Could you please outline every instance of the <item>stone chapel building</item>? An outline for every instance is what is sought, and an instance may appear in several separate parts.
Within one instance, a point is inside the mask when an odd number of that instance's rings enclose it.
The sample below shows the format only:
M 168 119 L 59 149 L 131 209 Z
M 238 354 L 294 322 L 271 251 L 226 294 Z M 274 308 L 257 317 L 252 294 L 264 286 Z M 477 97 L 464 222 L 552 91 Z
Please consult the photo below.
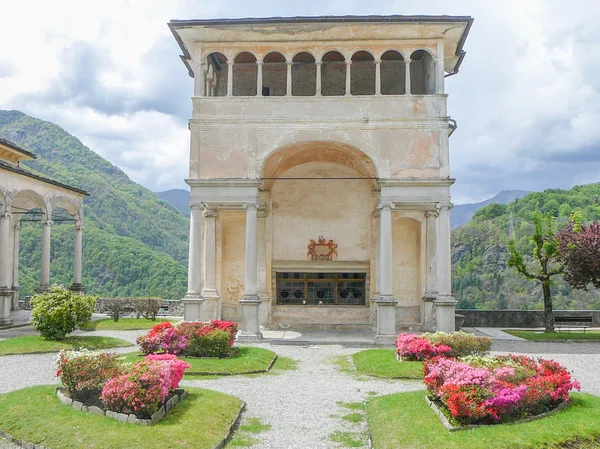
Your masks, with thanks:
M 465 54 L 463 46 L 473 20 L 468 16 L 383 16 L 305 17 L 252 19 L 174 20 L 168 23 L 183 53 L 181 58 L 194 80 L 189 180 L 191 213 L 188 293 L 184 299 L 185 319 L 228 319 L 241 321 L 241 339 L 260 339 L 260 326 L 276 328 L 376 329 L 379 338 L 394 336 L 399 328 L 453 331 L 455 303 L 451 290 L 450 237 L 450 207 L 449 138 L 457 125 L 448 115 L 444 79 L 457 73 Z

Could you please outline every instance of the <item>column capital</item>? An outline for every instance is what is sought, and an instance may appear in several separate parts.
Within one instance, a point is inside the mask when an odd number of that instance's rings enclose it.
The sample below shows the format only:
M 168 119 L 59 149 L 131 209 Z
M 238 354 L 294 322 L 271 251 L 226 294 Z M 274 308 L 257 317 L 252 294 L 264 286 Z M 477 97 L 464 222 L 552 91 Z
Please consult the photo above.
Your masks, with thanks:
M 380 59 L 375 59 L 374 62 L 376 64 L 381 64 L 382 60 Z
M 438 202 L 440 203 L 436 203 L 436 209 L 439 211 L 448 211 L 453 208 L 453 204 L 450 202 Z
M 384 201 L 386 202 L 381 202 L 377 207 L 378 209 L 383 210 L 388 209 L 390 210 L 395 208 L 395 206 L 394 202 Z
M 322 60 L 317 60 L 319 61 L 315 61 L 315 65 L 320 66 L 324 63 L 323 62 Z
M 227 60 L 226 63 L 229 66 L 233 66 L 235 64 L 233 60 Z
M 404 63 L 408 65 L 409 64 L 413 61 L 409 58 L 407 59 L 406 60 L 405 58 Z
M 83 225 L 81 224 L 76 224 L 75 226 L 75 230 L 78 231 L 82 231 L 83 229 Z
M 426 218 L 437 218 L 439 215 L 439 211 L 437 210 L 427 210 L 424 215 L 425 215 Z
M 190 203 L 189 208 L 193 211 L 203 210 L 205 207 L 204 205 L 200 204 L 191 204 Z
M 374 219 L 375 218 L 379 219 L 381 216 L 381 210 L 379 208 L 375 208 L 377 209 L 373 212 Z
M 265 62 L 261 59 L 257 59 L 255 63 L 257 64 L 255 65 L 263 65 L 264 63 Z
M 216 218 L 218 215 L 217 211 L 213 209 L 205 209 L 203 212 L 203 216 L 206 218 Z
M 247 210 L 250 209 L 256 209 L 256 210 L 260 209 L 260 205 L 256 203 L 252 202 L 246 202 L 245 204 L 244 202 L 243 208 Z
M 352 60 L 345 60 L 345 64 L 347 65 L 351 65 L 352 64 Z
M 51 219 L 47 219 L 45 220 L 41 220 L 42 227 L 43 226 L 52 226 L 53 223 Z
M 286 60 L 285 64 L 289 66 L 293 65 L 293 60 Z
M 0 218 L 6 218 L 10 219 L 12 216 L 11 212 L 9 211 L 4 211 L 0 212 Z

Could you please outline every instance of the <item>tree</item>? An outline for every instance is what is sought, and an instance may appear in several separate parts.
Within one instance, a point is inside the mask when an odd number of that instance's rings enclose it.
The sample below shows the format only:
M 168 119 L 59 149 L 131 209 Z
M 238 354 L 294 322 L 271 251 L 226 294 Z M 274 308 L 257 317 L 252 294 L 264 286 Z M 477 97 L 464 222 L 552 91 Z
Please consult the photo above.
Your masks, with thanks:
M 560 261 L 560 254 L 558 248 L 558 241 L 555 236 L 553 218 L 550 213 L 542 214 L 539 212 L 532 213 L 532 220 L 534 228 L 530 241 L 533 245 L 533 257 L 539 266 L 534 269 L 530 269 L 526 263 L 524 254 L 518 250 L 514 240 L 510 240 L 508 245 L 509 255 L 508 265 L 515 268 L 518 273 L 531 280 L 537 280 L 542 284 L 542 288 L 544 301 L 544 312 L 545 332 L 554 332 L 554 325 L 553 308 L 551 292 L 551 278 L 563 272 L 564 267 Z
M 593 223 L 589 225 L 582 225 L 582 218 L 581 214 L 573 213 L 571 219 L 569 226 L 557 233 L 558 246 L 560 254 L 560 258 L 565 268 L 564 278 L 571 287 L 578 289 L 586 289 L 590 283 L 596 288 L 600 288 L 600 223 Z

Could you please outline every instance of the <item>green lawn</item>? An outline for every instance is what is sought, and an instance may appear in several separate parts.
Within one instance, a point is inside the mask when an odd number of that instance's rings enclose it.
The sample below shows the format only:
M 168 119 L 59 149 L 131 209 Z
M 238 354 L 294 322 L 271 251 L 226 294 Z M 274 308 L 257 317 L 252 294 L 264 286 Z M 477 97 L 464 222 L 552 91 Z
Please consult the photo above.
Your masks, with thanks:
M 369 349 L 354 354 L 353 359 L 358 373 L 377 377 L 396 379 L 423 379 L 423 367 L 422 362 L 414 362 L 408 361 L 398 362 L 396 358 L 396 350 L 392 349 Z
M 405 448 L 434 449 L 459 449 L 556 448 L 586 448 L 599 447 L 595 444 L 600 442 L 600 397 L 584 394 L 572 393 L 572 401 L 568 408 L 543 419 L 522 424 L 490 426 L 454 432 L 449 432 L 426 403 L 424 399 L 426 392 L 424 390 L 377 397 L 367 402 L 367 419 L 374 449 L 401 449 Z M 565 443 L 579 439 L 578 444 Z
M 39 353 L 56 352 L 63 349 L 73 349 L 86 348 L 91 350 L 133 346 L 133 344 L 124 340 L 116 338 L 96 336 L 69 336 L 62 340 L 56 341 L 48 340 L 36 335 L 26 336 L 10 338 L 5 340 L 0 340 L 0 355 L 23 354 Z
M 99 330 L 141 330 L 150 329 L 157 324 L 161 322 L 168 321 L 174 323 L 177 321 L 161 319 L 152 320 L 144 318 L 122 318 L 116 322 L 111 318 L 92 321 L 81 327 L 82 330 L 90 331 Z
M 245 347 L 243 346 L 238 348 L 238 353 L 232 358 L 215 359 L 209 358 L 193 358 L 179 357 L 183 360 L 190 364 L 191 368 L 186 371 L 185 377 L 189 379 L 192 376 L 197 375 L 201 376 L 206 375 L 222 375 L 245 374 L 261 372 L 265 372 L 270 367 L 277 355 L 273 352 L 265 349 L 253 347 Z M 133 362 L 142 360 L 142 353 L 138 352 L 133 352 L 125 355 L 126 360 Z
M 120 422 L 110 418 L 76 410 L 60 403 L 56 396 L 55 385 L 27 388 L 0 395 L 0 429 L 17 438 L 52 449 L 80 449 L 84 448 L 105 449 L 137 448 L 152 449 L 179 448 L 212 449 L 227 435 L 229 427 L 237 416 L 243 402 L 238 398 L 209 390 L 193 388 L 189 388 L 190 395 L 169 412 L 156 426 L 140 426 Z
M 541 331 L 538 332 L 534 331 L 508 330 L 504 330 L 504 332 L 517 337 L 523 338 L 530 341 L 563 341 L 568 340 L 595 341 L 600 340 L 600 331 L 565 331 L 550 333 L 545 333 Z

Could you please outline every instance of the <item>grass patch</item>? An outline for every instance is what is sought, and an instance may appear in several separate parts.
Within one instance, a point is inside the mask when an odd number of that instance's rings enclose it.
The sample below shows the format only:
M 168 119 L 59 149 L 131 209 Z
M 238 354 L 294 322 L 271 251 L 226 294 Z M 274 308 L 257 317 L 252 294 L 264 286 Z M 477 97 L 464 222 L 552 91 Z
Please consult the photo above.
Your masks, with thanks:
M 356 447 L 361 448 L 363 447 L 363 441 L 362 434 L 355 432 L 350 432 L 334 431 L 329 437 L 331 441 L 342 444 L 343 446 L 352 448 Z
M 337 401 L 336 404 L 337 406 L 345 408 L 352 410 L 364 410 L 364 404 L 361 402 L 347 402 Z
M 221 359 L 203 358 L 180 358 L 191 365 L 191 368 L 186 371 L 185 378 L 189 379 L 193 376 L 246 374 L 258 372 L 265 372 L 277 355 L 273 352 L 262 348 L 238 346 L 238 352 L 234 357 Z M 143 359 L 141 351 L 140 352 L 125 354 L 126 361 L 135 362 Z
M 10 338 L 4 340 L 0 340 L 0 355 L 24 354 L 56 352 L 65 349 L 73 349 L 86 348 L 91 350 L 133 346 L 133 344 L 124 340 L 116 338 L 96 336 L 68 336 L 59 341 L 47 340 L 38 335 L 32 335 Z
M 393 379 L 423 379 L 423 367 L 422 362 L 415 362 L 407 361 L 399 362 L 396 358 L 396 350 L 392 349 L 369 349 L 353 354 L 353 358 L 357 373 L 372 376 Z
M 274 374 L 278 374 L 279 371 L 291 371 L 296 370 L 298 365 L 298 361 L 294 359 L 288 357 L 284 357 L 278 356 L 276 361 L 271 370 L 270 373 Z
M 596 341 L 600 340 L 600 331 L 588 331 L 584 332 L 582 331 L 560 332 L 548 333 L 532 331 L 510 330 L 504 330 L 504 332 L 514 336 L 522 338 L 529 341 L 564 341 L 568 340 L 591 341 Z
M 600 434 L 600 398 L 586 394 L 571 394 L 572 400 L 568 408 L 543 419 L 526 423 L 483 427 L 455 432 L 450 432 L 440 423 L 439 419 L 424 401 L 426 391 L 422 390 L 373 398 L 367 404 L 367 420 L 373 443 L 374 449 L 400 449 L 404 448 L 437 449 L 468 449 L 548 448 L 587 448 Z
M 150 329 L 161 322 L 168 321 L 174 323 L 177 321 L 161 319 L 152 320 L 145 318 L 121 318 L 116 322 L 111 318 L 92 321 L 81 327 L 81 329 L 86 331 L 115 330 L 143 330 Z
M 338 355 L 340 356 L 335 356 L 329 359 L 330 363 L 337 367 L 339 371 L 343 372 L 343 373 L 355 375 L 356 371 L 348 355 Z
M 342 416 L 341 419 L 353 423 L 359 423 L 364 419 L 364 415 L 361 413 L 353 412 L 355 413 L 350 413 Z
M 263 424 L 259 418 L 247 418 L 244 424 L 240 425 L 239 431 L 235 435 L 230 442 L 228 446 L 237 447 L 246 447 L 251 446 L 259 442 L 259 440 L 253 436 L 270 429 L 271 425 L 267 424 Z
M 14 437 L 50 448 L 73 449 L 89 448 L 102 449 L 113 449 L 142 447 L 146 449 L 162 449 L 170 447 L 185 448 L 214 448 L 227 434 L 229 427 L 236 417 L 242 404 L 240 399 L 213 391 L 195 388 L 189 388 L 190 395 L 167 414 L 156 426 L 139 426 L 120 422 L 113 419 L 75 410 L 69 406 L 61 404 L 57 398 L 54 385 L 27 388 L 0 395 L 0 428 Z

